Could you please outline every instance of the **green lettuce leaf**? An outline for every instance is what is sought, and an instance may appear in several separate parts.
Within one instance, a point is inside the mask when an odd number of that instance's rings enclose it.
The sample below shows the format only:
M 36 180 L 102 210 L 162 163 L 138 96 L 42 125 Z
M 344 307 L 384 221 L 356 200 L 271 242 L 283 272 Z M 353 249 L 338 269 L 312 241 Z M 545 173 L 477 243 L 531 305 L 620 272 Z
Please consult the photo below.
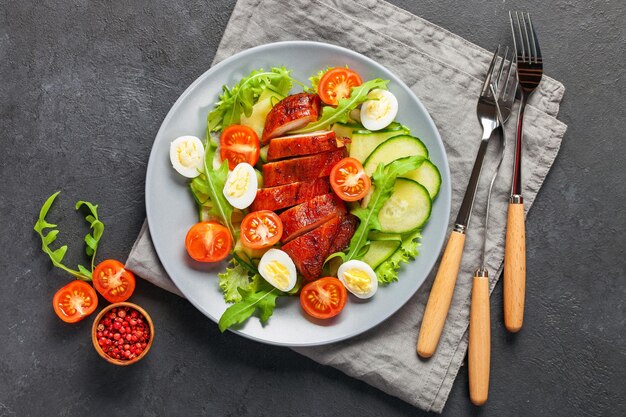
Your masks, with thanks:
M 259 285 L 261 277 L 257 274 L 251 274 L 248 269 L 233 259 L 233 268 L 228 268 L 223 272 L 218 274 L 219 280 L 219 286 L 223 292 L 225 301 L 231 303 L 235 303 L 242 300 L 242 296 L 238 289 L 241 289 L 252 292 L 256 291 Z
M 208 128 L 209 132 L 219 131 L 228 126 L 239 123 L 242 113 L 249 117 L 252 112 L 252 108 L 263 91 L 268 88 L 283 96 L 287 96 L 295 80 L 290 75 L 290 71 L 283 67 L 276 67 L 267 72 L 262 69 L 252 71 L 248 76 L 242 79 L 231 90 L 227 86 L 223 86 L 223 92 L 220 96 L 215 108 L 208 114 Z
M 423 156 L 410 156 L 393 161 L 387 165 L 379 164 L 373 175 L 373 192 L 369 202 L 366 208 L 358 207 L 350 212 L 360 219 L 360 223 L 350 242 L 347 254 L 343 257 L 344 261 L 362 258 L 366 252 L 367 246 L 369 244 L 368 235 L 371 231 L 380 230 L 381 227 L 378 216 L 381 209 L 392 193 L 396 178 L 401 175 L 409 171 L 416 169 L 422 164 L 425 159 Z
M 398 272 L 402 263 L 407 263 L 413 259 L 418 255 L 418 249 L 419 243 L 417 239 L 422 238 L 419 229 L 403 237 L 401 245 L 387 260 L 377 267 L 375 271 L 379 282 L 384 285 L 398 280 Z
M 309 124 L 303 128 L 292 132 L 293 134 L 302 133 L 308 133 L 328 128 L 332 124 L 338 122 L 346 123 L 349 118 L 349 113 L 359 105 L 367 100 L 367 94 L 374 89 L 386 89 L 386 85 L 390 81 L 377 78 L 377 79 L 370 80 L 357 87 L 353 87 L 351 91 L 350 97 L 344 99 L 340 99 L 336 107 L 330 106 L 323 107 L 322 114 L 318 120 Z
M 255 292 L 239 288 L 238 290 L 241 296 L 241 300 L 227 308 L 222 315 L 218 323 L 219 329 L 223 332 L 231 326 L 242 323 L 254 314 L 258 309 L 260 321 L 265 325 L 273 313 L 275 306 L 277 297 L 284 295 L 281 291 L 268 285 L 264 288 Z
M 322 78 L 325 73 L 334 68 L 332 67 L 326 67 L 325 69 L 321 70 L 316 74 L 308 78 L 311 84 L 311 87 L 308 87 L 304 88 L 305 92 L 312 93 L 316 94 L 320 79 Z

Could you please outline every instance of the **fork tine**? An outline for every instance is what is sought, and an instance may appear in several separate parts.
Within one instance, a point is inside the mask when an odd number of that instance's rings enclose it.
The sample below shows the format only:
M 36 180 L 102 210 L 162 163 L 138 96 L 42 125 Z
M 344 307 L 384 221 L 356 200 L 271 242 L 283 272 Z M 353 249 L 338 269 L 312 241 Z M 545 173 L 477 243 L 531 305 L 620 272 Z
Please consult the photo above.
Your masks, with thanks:
M 499 54 L 500 49 L 500 45 L 498 45 L 492 59 L 484 82 L 481 91 L 481 95 L 486 96 L 489 91 L 489 87 L 491 83 L 493 72 L 497 58 Z
M 514 100 L 517 84 L 517 77 L 512 76 L 514 65 L 514 57 L 515 53 L 513 52 L 511 57 L 509 61 L 508 71 L 507 72 L 505 85 L 503 89 L 503 96 L 505 101 L 509 101 L 512 99 Z M 511 89 L 509 91 L 509 84 Z
M 523 42 L 525 42 L 525 49 L 527 48 L 528 53 L 527 54 L 527 60 L 524 61 L 527 62 L 532 62 L 533 56 L 530 43 L 530 37 L 528 31 L 528 29 L 524 12 L 521 13 L 523 32 Z
M 535 62 L 536 63 L 538 63 L 538 60 L 542 58 L 540 49 L 539 44 L 535 30 L 531 20 L 530 14 L 528 13 L 527 12 L 528 21 L 530 29 L 531 38 L 534 50 Z
M 502 80 L 502 76 L 504 68 L 504 66 L 506 62 L 506 58 L 508 54 L 508 46 L 507 46 L 504 53 L 503 57 L 501 59 L 499 67 L 497 73 L 497 78 L 494 84 L 495 86 L 496 91 L 500 91 L 500 85 Z
M 509 12 L 510 21 L 514 44 L 516 51 L 516 60 L 520 59 L 520 57 L 523 62 L 525 59 L 525 51 L 522 33 L 521 30 L 521 26 L 518 12 L 515 12 L 515 19 L 510 11 Z M 518 24 L 516 26 L 514 21 Z

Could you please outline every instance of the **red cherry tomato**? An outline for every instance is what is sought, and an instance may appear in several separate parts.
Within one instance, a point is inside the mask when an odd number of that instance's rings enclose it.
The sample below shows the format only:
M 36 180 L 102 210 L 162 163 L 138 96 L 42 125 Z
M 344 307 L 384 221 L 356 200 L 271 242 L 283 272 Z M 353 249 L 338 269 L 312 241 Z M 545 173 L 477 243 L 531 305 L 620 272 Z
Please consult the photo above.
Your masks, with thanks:
M 339 99 L 350 97 L 352 87 L 356 87 L 362 84 L 362 80 L 356 72 L 346 68 L 334 68 L 325 73 L 320 80 L 318 86 L 318 94 L 323 102 L 330 105 L 336 106 Z
M 98 304 L 98 298 L 96 292 L 92 286 L 83 281 L 75 280 L 66 285 L 57 291 L 53 298 L 53 308 L 58 317 L 65 322 L 70 323 L 78 322 L 89 315 L 94 312 Z
M 283 225 L 281 220 L 278 215 L 271 211 L 267 210 L 260 210 L 248 214 L 243 220 L 241 224 L 241 240 L 243 245 L 252 249 L 260 249 L 273 246 L 280 240 L 283 232 Z
M 345 305 L 347 298 L 347 291 L 343 284 L 337 278 L 331 277 L 325 277 L 310 283 L 306 285 L 302 288 L 300 297 L 301 305 L 305 312 L 311 316 L 320 319 L 327 319 L 335 316 L 341 312 Z
M 220 156 L 222 160 L 228 160 L 229 169 L 233 170 L 238 163 L 246 162 L 253 166 L 257 163 L 260 153 L 260 142 L 258 136 L 254 130 L 249 127 L 241 125 L 231 125 L 223 130 L 220 139 Z
M 123 264 L 116 260 L 109 259 L 104 261 L 97 265 L 92 274 L 92 278 L 94 286 L 99 293 L 108 301 L 113 303 L 126 301 L 131 296 L 134 291 L 136 282 L 134 274 L 130 271 L 124 268 Z
M 330 178 L 331 185 L 336 194 L 344 201 L 355 201 L 364 197 L 369 191 L 371 187 L 371 181 L 368 175 L 366 174 L 362 165 L 357 159 L 348 157 L 343 159 L 336 164 L 331 171 Z
M 230 252 L 233 242 L 231 234 L 227 228 L 216 222 L 200 222 L 191 227 L 186 236 L 185 244 L 188 254 L 195 260 L 201 262 L 215 262 L 220 261 L 226 258 Z

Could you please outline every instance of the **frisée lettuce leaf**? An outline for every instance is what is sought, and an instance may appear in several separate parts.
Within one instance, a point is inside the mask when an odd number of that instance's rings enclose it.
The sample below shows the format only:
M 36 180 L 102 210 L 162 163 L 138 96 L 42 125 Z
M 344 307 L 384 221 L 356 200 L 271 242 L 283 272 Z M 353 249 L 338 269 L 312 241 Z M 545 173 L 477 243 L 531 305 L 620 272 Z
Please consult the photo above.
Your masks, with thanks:
M 418 255 L 418 249 L 419 243 L 417 239 L 422 238 L 419 229 L 403 237 L 401 245 L 389 258 L 380 265 L 375 270 L 379 283 L 384 284 L 388 284 L 398 280 L 398 273 L 402 263 L 408 263 Z

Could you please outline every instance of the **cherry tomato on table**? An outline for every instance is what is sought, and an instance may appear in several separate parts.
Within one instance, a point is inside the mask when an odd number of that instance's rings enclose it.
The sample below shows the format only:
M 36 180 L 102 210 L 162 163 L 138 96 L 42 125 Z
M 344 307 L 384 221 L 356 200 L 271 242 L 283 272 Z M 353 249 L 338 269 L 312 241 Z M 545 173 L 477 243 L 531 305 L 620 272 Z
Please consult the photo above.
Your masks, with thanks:
M 201 262 L 216 262 L 225 259 L 230 252 L 233 241 L 231 234 L 227 228 L 216 222 L 210 222 L 206 221 L 198 223 L 191 227 L 186 236 L 185 244 L 188 254 L 195 260 Z
M 229 169 L 233 170 L 238 163 L 246 162 L 253 166 L 257 163 L 260 153 L 260 142 L 258 136 L 254 130 L 249 127 L 241 125 L 231 125 L 223 130 L 220 139 L 220 156 L 222 160 L 228 160 Z
M 65 322 L 70 323 L 74 323 L 79 321 L 94 312 L 98 304 L 98 299 L 95 291 L 92 286 L 83 281 L 76 280 L 66 285 L 57 291 L 53 298 L 53 308 L 58 317 Z
M 318 94 L 323 102 L 336 107 L 339 99 L 350 97 L 352 87 L 356 87 L 362 84 L 362 80 L 356 72 L 346 68 L 334 68 L 325 73 L 320 80 L 318 86 Z
M 345 305 L 347 298 L 347 291 L 343 284 L 337 278 L 331 277 L 325 277 L 310 283 L 302 288 L 300 296 L 301 305 L 305 312 L 311 316 L 320 319 L 327 319 L 335 316 L 341 312 Z
M 283 225 L 281 220 L 278 215 L 271 211 L 267 210 L 260 210 L 248 214 L 243 220 L 241 224 L 241 240 L 243 245 L 252 249 L 260 249 L 270 247 L 276 244 L 281 238 L 283 231 Z
M 131 296 L 134 291 L 136 283 L 134 274 L 130 271 L 124 268 L 123 264 L 116 260 L 110 259 L 102 262 L 96 266 L 92 274 L 92 278 L 94 286 L 99 293 L 108 301 L 113 303 L 126 301 Z
M 340 198 L 345 201 L 355 201 L 364 197 L 369 191 L 371 187 L 371 181 L 368 175 L 366 174 L 362 165 L 357 159 L 348 157 L 343 159 L 336 164 L 331 171 L 330 176 L 330 182 L 333 189 Z

